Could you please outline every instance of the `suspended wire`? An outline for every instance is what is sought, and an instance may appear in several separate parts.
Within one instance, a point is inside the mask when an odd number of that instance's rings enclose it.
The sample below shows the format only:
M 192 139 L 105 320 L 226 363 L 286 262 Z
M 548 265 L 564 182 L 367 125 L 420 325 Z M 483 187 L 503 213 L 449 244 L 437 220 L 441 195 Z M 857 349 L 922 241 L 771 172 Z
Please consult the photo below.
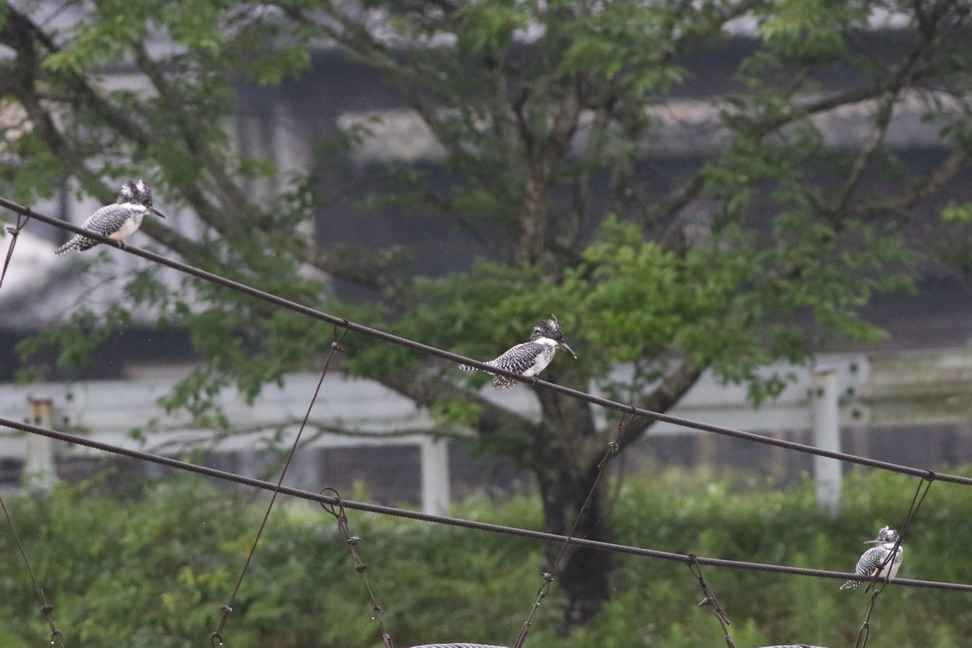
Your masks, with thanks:
M 280 494 L 319 503 L 338 504 L 337 500 L 322 494 L 273 483 L 142 451 L 120 447 L 71 434 L 0 417 L 1 426 L 143 461 L 147 461 L 172 468 L 268 491 L 279 491 Z M 568 541 L 573 545 L 602 551 L 618 553 L 687 564 L 693 561 L 706 566 L 840 580 L 861 579 L 852 573 L 705 557 L 669 552 L 634 546 L 580 538 L 572 538 Z M 565 536 L 546 532 L 418 512 L 374 504 L 343 500 L 342 504 L 345 508 L 425 522 L 459 527 L 477 531 L 496 533 L 555 543 L 565 542 Z M 892 583 L 896 585 L 972 593 L 972 584 L 968 584 L 895 578 Z M 943 480 L 944 475 L 936 475 L 936 479 Z
M 5 279 L 19 234 L 32 216 L 45 223 L 80 234 L 184 273 L 343 328 L 345 333 L 353 331 L 465 365 L 502 374 L 510 378 L 633 416 L 639 416 L 680 426 L 889 471 L 922 477 L 892 550 L 867 586 L 874 587 L 865 619 L 858 632 L 855 648 L 866 648 L 875 603 L 888 581 L 876 583 L 877 575 L 895 556 L 934 478 L 970 486 L 972 479 L 935 473 L 866 458 L 681 418 L 610 400 L 535 378 L 529 378 L 434 347 L 334 316 L 212 273 L 107 238 L 99 234 L 41 214 L 1 197 L 0 205 L 18 213 L 16 225 L 6 227 L 12 237 L 0 274 L 0 287 Z M 574 538 L 609 459 L 619 448 L 626 427 L 622 417 L 617 437 L 598 466 L 594 482 L 568 534 L 564 536 L 423 514 L 349 502 L 348 507 L 489 531 L 559 540 L 561 548 L 550 572 L 544 574 L 544 581 L 513 648 L 521 648 L 529 632 L 535 612 L 548 592 L 570 547 L 582 546 L 683 562 L 690 568 L 705 596 L 699 606 L 709 606 L 722 627 L 727 648 L 736 648 L 728 628 L 730 621 L 706 583 L 701 571 L 701 564 L 843 579 L 847 574 L 756 563 L 699 558 L 693 554 L 684 555 Z M 279 493 L 315 500 L 312 493 L 284 488 L 282 484 L 335 352 L 341 349 L 335 339 L 326 358 L 321 376 L 276 485 L 264 482 L 248 484 L 273 492 L 229 602 L 220 607 L 222 615 L 218 628 L 210 636 L 211 645 L 224 645 L 223 631 Z M 393 648 L 393 643 L 384 626 L 382 612 L 365 574 L 367 567 L 361 560 L 357 550 L 358 538 L 349 534 L 344 501 L 335 489 L 327 489 L 318 493 L 320 505 L 336 518 L 350 554 L 371 598 L 373 614 L 378 623 L 385 648 Z M 141 459 L 240 483 L 259 481 L 162 457 L 91 443 L 84 445 Z M 0 503 L 40 600 L 51 631 L 50 642 L 63 645 L 63 635 L 51 617 L 52 608 L 38 584 L 5 504 L 0 497 Z M 971 585 L 895 579 L 895 583 L 972 592 Z M 23 430 L 35 434 L 53 433 L 38 428 Z M 0 423 L 16 429 L 14 422 L 0 419 Z
M 214 284 L 219 285 L 292 311 L 355 332 L 456 363 L 473 367 L 489 373 L 499 374 L 517 381 L 616 411 L 678 426 L 803 453 L 882 470 L 921 477 L 927 474 L 927 470 L 901 465 L 846 453 L 827 450 L 808 445 L 693 420 L 641 408 L 542 380 L 535 376 L 528 377 L 438 348 L 338 317 L 212 273 L 127 244 L 123 245 L 98 233 L 37 212 L 0 196 L 0 206 L 64 230 L 79 234 L 116 248 Z M 940 481 L 972 485 L 972 478 L 944 474 L 937 476 Z
M 23 560 L 32 583 L 35 590 L 41 603 L 41 612 L 45 615 L 50 631 L 50 644 L 52 645 L 56 643 L 64 648 L 64 636 L 61 630 L 56 627 L 52 615 L 54 606 L 48 603 L 44 591 L 40 586 L 36 578 L 25 550 L 17 532 L 16 527 L 2 497 L 0 497 L 0 507 L 3 511 L 7 522 L 20 554 Z
M 890 553 L 886 557 L 873 576 L 865 591 L 875 585 L 877 578 L 877 574 L 889 565 L 903 543 L 905 537 L 909 535 L 911 525 L 932 484 L 936 477 L 936 475 L 933 471 L 929 470 L 927 475 L 920 480 L 915 493 L 903 520 L 898 529 L 897 538 Z M 880 584 L 883 590 L 884 581 Z
M 727 648 L 736 648 L 733 640 L 729 631 L 730 621 L 727 615 L 721 607 L 705 580 L 696 556 L 693 554 L 689 554 L 691 561 L 687 563 L 690 570 L 698 582 L 703 592 L 704 598 L 698 605 L 700 608 L 704 606 L 709 607 L 721 626 L 727 646 Z
M 382 637 L 384 648 L 394 648 L 394 644 L 385 627 L 382 607 L 378 602 L 366 575 L 367 565 L 361 558 L 358 547 L 361 541 L 360 537 L 351 535 L 348 525 L 348 520 L 341 495 L 335 488 L 324 488 L 318 493 L 322 495 L 329 493 L 331 498 L 337 500 L 335 504 L 321 502 L 321 507 L 336 518 L 340 533 L 357 572 L 361 577 L 369 596 L 372 607 L 372 617 L 377 623 Z
M 870 633 L 871 620 L 878 596 L 882 593 L 888 581 L 878 577 L 895 558 L 904 540 L 905 535 L 910 532 L 910 527 L 936 476 L 933 471 L 927 471 L 930 473 L 920 481 L 916 490 L 904 519 L 899 528 L 896 540 L 891 550 L 871 576 L 870 581 L 865 591 L 872 590 L 866 615 L 859 629 L 855 643 L 855 648 L 866 648 Z
M 587 508 L 607 461 L 619 449 L 624 427 L 619 424 L 619 434 L 600 463 L 594 483 L 568 535 L 563 536 L 400 510 L 342 501 L 339 495 L 332 497 L 282 487 L 282 482 L 299 441 L 300 431 L 276 485 L 166 458 L 90 442 L 85 445 L 133 457 L 274 491 L 272 497 L 229 603 L 220 607 L 223 614 L 219 627 L 210 637 L 212 646 L 223 643 L 222 632 L 276 498 L 279 493 L 318 501 L 341 521 L 345 506 L 387 514 L 476 529 L 560 541 L 562 547 L 550 573 L 546 573 L 530 613 L 513 648 L 521 648 L 529 631 L 535 611 L 548 592 L 569 546 L 581 546 L 682 562 L 688 565 L 704 590 L 705 597 L 700 605 L 709 605 L 722 626 L 728 648 L 735 648 L 728 630 L 729 620 L 702 578 L 700 564 L 830 578 L 846 578 L 846 573 L 706 558 L 575 538 L 574 533 Z M 0 197 L 0 205 L 19 213 L 17 227 L 9 230 L 14 235 L 0 277 L 0 285 L 10 261 L 17 235 L 31 215 L 48 224 L 83 235 L 176 270 L 313 318 L 353 331 L 454 362 L 502 374 L 516 380 L 633 416 L 639 416 L 680 426 L 875 468 L 922 477 L 928 476 L 971 486 L 972 479 L 949 475 L 936 476 L 933 472 L 814 447 L 673 416 L 622 403 L 544 381 L 535 377 L 529 378 L 434 347 L 334 316 L 212 273 L 140 249 L 122 245 L 101 235 L 43 215 Z M 894 583 L 961 591 L 972 591 L 972 585 L 895 579 Z M 858 636 L 858 648 L 865 648 L 875 601 L 886 583 L 874 590 L 866 617 Z M 392 648 L 392 642 L 384 627 L 379 607 L 365 579 L 386 648 Z M 53 431 L 20 427 L 0 418 L 0 424 L 29 432 L 58 438 Z M 919 500 L 917 492 L 903 527 L 907 527 L 928 491 L 927 487 Z M 314 395 L 315 400 L 337 344 L 335 340 Z M 357 565 L 366 569 L 348 536 L 349 549 Z M 903 538 L 903 528 L 894 550 Z
M 210 636 L 211 646 L 223 645 L 224 641 L 223 632 L 230 613 L 232 612 L 235 601 L 252 560 L 257 546 L 265 528 L 286 474 L 298 447 L 300 440 L 329 369 L 331 361 L 336 352 L 342 350 L 335 329 L 335 338 L 325 359 L 321 374 L 305 414 L 279 476 L 271 498 L 249 551 L 238 580 L 228 603 L 219 607 L 222 614 L 218 627 Z
M 892 555 L 900 548 L 906 536 L 910 535 L 911 526 L 918 511 L 925 499 L 932 484 L 937 478 L 937 474 L 933 471 L 929 470 L 927 475 L 920 480 L 917 488 L 905 517 L 899 527 L 898 537 L 895 543 Z M 884 562 L 887 564 L 889 559 Z
M 608 444 L 607 451 L 597 466 L 594 480 L 569 532 L 565 538 L 550 571 L 543 574 L 544 581 L 538 590 L 535 600 L 515 642 L 512 648 L 522 648 L 532 625 L 534 615 L 544 599 L 548 594 L 553 582 L 559 574 L 561 566 L 571 546 L 571 541 L 575 536 L 579 525 L 588 509 L 599 482 L 610 459 L 619 450 L 625 432 L 627 428 L 627 417 L 623 416 L 618 425 L 618 432 L 616 438 Z
M 0 287 L 2 285 L 12 258 L 13 252 L 20 233 L 23 228 L 27 223 L 31 215 L 31 210 L 25 207 L 26 213 L 18 213 L 16 224 L 12 226 L 10 225 L 6 226 L 5 230 L 11 235 L 11 239 L 0 274 Z

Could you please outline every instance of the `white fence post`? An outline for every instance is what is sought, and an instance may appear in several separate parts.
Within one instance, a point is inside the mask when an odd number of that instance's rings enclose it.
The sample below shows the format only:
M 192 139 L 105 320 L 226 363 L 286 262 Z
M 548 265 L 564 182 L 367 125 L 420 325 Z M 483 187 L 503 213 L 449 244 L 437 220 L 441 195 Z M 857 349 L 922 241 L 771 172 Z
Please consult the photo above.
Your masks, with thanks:
M 443 438 L 434 439 L 425 437 L 420 441 L 421 455 L 422 509 L 425 514 L 448 515 L 450 507 L 450 491 L 448 457 L 448 442 Z
M 25 483 L 29 488 L 44 491 L 49 491 L 53 488 L 55 480 L 55 474 L 53 440 L 47 437 L 33 434 L 27 434 L 24 440 L 25 446 L 23 471 L 25 478 Z M 30 408 L 30 422 L 40 427 L 51 429 L 53 421 L 53 401 L 49 398 L 36 398 L 29 397 L 28 401 Z
M 817 448 L 836 452 L 840 452 L 840 436 L 838 414 L 838 389 L 836 372 L 831 367 L 817 366 L 812 371 L 813 385 L 811 399 L 813 411 L 813 434 L 814 444 Z M 837 515 L 839 509 L 842 475 L 840 461 L 814 455 L 813 461 L 814 476 L 819 509 L 833 517 Z

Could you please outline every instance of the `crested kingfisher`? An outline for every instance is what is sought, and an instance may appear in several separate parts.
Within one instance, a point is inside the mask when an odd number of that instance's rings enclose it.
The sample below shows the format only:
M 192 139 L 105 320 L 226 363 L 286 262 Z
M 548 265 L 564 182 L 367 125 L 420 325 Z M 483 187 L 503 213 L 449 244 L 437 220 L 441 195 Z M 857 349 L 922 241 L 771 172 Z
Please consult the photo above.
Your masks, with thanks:
M 143 216 L 147 213 L 152 213 L 162 218 L 166 217 L 152 206 L 152 190 L 140 179 L 135 181 L 128 181 L 123 184 L 117 196 L 115 203 L 102 207 L 93 213 L 83 224 L 84 228 L 103 235 L 119 242 L 139 229 Z M 70 250 L 84 251 L 98 245 L 99 241 L 78 234 L 54 252 L 58 255 Z
M 576 355 L 565 341 L 563 331 L 556 318 L 553 314 L 550 319 L 538 321 L 531 331 L 529 342 L 518 344 L 496 358 L 484 363 L 498 368 L 514 372 L 527 377 L 536 376 L 552 361 L 557 348 L 562 348 L 576 359 Z M 492 385 L 496 390 L 506 390 L 518 382 L 506 376 L 493 374 Z M 476 368 L 460 364 L 460 369 L 473 372 Z
M 863 543 L 878 545 L 865 551 L 860 558 L 856 566 L 855 573 L 860 576 L 866 576 L 873 577 L 876 572 L 879 579 L 891 580 L 895 577 L 900 567 L 903 556 L 903 549 L 898 542 L 899 534 L 894 530 L 886 526 L 881 528 L 876 539 Z M 840 589 L 855 589 L 860 585 L 860 581 L 850 580 L 841 585 Z M 897 542 L 897 549 L 894 548 Z

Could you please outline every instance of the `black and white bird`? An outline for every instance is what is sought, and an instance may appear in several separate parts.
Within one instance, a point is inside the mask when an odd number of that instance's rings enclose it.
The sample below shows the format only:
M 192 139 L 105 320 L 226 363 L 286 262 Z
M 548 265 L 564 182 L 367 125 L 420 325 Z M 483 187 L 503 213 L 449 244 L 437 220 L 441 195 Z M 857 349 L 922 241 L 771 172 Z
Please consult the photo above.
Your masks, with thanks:
M 103 207 L 94 212 L 83 224 L 84 228 L 101 234 L 119 242 L 139 229 L 143 216 L 147 213 L 152 213 L 162 218 L 166 217 L 152 206 L 152 191 L 141 179 L 133 181 L 128 181 L 123 184 L 114 203 Z M 101 242 L 79 234 L 56 250 L 55 254 L 59 255 L 70 250 L 84 251 L 97 245 Z
M 898 532 L 888 527 L 883 527 L 875 540 L 867 541 L 863 544 L 875 544 L 876 546 L 865 551 L 856 565 L 855 573 L 860 576 L 873 577 L 876 571 L 879 578 L 889 580 L 895 578 L 903 558 L 903 548 L 899 543 L 895 551 L 895 545 L 898 541 Z M 840 589 L 857 589 L 862 582 L 854 580 L 850 580 L 841 585 Z
M 577 356 L 565 341 L 563 332 L 555 316 L 547 320 L 539 320 L 532 330 L 529 342 L 519 344 L 511 348 L 501 355 L 485 364 L 517 373 L 527 377 L 535 376 L 550 364 L 557 348 L 561 348 L 576 358 Z M 492 385 L 496 390 L 504 390 L 513 386 L 517 381 L 506 376 L 493 374 Z M 460 369 L 473 372 L 476 368 L 460 364 Z

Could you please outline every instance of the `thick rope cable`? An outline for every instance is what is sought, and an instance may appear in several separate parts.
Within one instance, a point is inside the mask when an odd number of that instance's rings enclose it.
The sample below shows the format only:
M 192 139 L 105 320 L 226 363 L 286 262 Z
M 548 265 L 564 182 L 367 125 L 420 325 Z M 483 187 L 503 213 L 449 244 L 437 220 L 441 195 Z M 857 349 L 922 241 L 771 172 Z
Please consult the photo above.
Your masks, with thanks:
M 0 504 L 20 554 L 23 560 L 31 581 L 41 603 L 41 612 L 44 614 L 50 630 L 50 636 L 49 640 L 51 645 L 57 644 L 64 648 L 64 636 L 61 630 L 56 627 L 52 615 L 54 606 L 46 601 L 46 597 L 36 578 L 29 559 L 17 532 L 11 516 L 2 497 L 0 497 Z
M 0 426 L 139 460 L 268 491 L 278 491 L 283 495 L 334 506 L 339 500 L 317 493 L 286 486 L 278 486 L 273 483 L 141 451 L 120 447 L 64 432 L 52 430 L 0 417 Z M 599 550 L 687 564 L 693 561 L 706 566 L 840 580 L 861 579 L 855 574 L 843 572 L 705 557 L 698 557 L 634 546 L 572 537 L 569 542 L 573 545 Z M 454 526 L 473 530 L 522 537 L 546 542 L 561 543 L 565 541 L 565 536 L 551 533 L 406 510 L 369 503 L 340 500 L 345 508 L 431 523 Z M 955 583 L 896 578 L 889 582 L 895 585 L 972 593 L 972 584 Z M 942 480 L 943 475 L 937 474 L 937 479 Z
M 302 435 L 318 397 L 332 360 L 336 352 L 340 351 L 339 339 L 335 330 L 335 338 L 323 364 L 323 368 L 311 399 L 285 462 L 282 468 L 274 490 L 249 551 L 234 589 L 228 603 L 220 606 L 221 616 L 218 627 L 210 636 L 210 646 L 222 646 L 224 642 L 223 632 L 229 616 L 253 558 L 258 544 L 266 527 L 281 487 L 289 468 L 296 453 Z
M 485 372 L 503 375 L 517 381 L 616 411 L 678 426 L 854 464 L 877 469 L 920 477 L 927 474 L 927 470 L 901 465 L 846 453 L 827 450 L 808 445 L 661 413 L 612 400 L 532 377 L 528 377 L 432 346 L 338 317 L 215 274 L 130 245 L 123 245 L 102 235 L 55 218 L 38 213 L 0 196 L 0 206 L 58 228 L 73 232 L 178 271 L 324 322 L 458 364 L 470 366 Z M 972 478 L 942 474 L 937 477 L 941 481 L 972 485 Z

